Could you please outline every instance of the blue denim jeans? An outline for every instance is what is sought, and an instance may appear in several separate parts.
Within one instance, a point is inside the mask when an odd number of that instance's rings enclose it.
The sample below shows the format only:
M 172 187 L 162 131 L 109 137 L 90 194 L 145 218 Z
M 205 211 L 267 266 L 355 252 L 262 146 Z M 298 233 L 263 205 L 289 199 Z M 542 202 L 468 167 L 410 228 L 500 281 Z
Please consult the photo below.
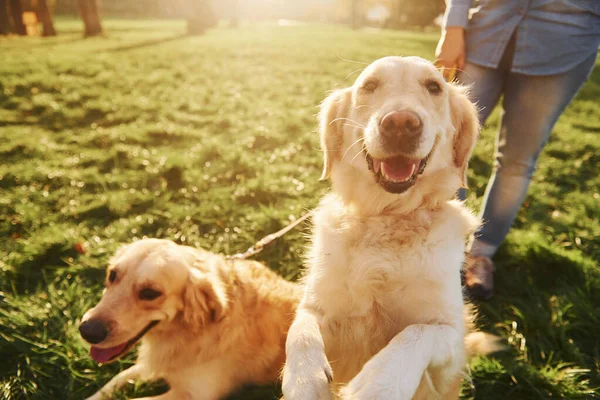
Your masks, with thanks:
M 477 103 L 480 110 L 480 122 L 484 124 L 502 94 L 502 115 L 500 129 L 497 136 L 494 169 L 487 186 L 483 201 L 481 215 L 484 224 L 475 235 L 470 250 L 471 255 L 492 257 L 507 234 L 523 202 L 540 153 L 559 117 L 581 87 L 588 79 L 595 65 L 596 54 L 567 73 L 545 76 L 530 76 L 510 72 L 510 68 L 500 66 L 496 70 L 471 64 L 467 64 L 463 72 L 459 73 L 458 80 L 463 84 L 472 85 L 472 100 Z M 458 197 L 465 200 L 466 192 L 462 189 Z

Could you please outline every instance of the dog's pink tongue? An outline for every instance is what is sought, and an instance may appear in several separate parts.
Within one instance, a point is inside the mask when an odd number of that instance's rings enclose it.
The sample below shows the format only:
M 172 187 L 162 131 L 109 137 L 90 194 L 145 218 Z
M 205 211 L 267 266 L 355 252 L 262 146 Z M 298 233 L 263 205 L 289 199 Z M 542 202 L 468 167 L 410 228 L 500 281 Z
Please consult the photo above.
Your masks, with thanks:
M 419 160 L 412 161 L 401 158 L 390 158 L 392 159 L 381 160 L 381 167 L 383 175 L 390 179 L 397 181 L 404 181 L 409 179 L 417 169 L 420 162 Z
M 124 344 L 109 348 L 103 349 L 98 348 L 94 346 L 91 347 L 90 352 L 90 357 L 97 362 L 101 363 L 105 363 L 112 359 L 115 356 L 121 353 L 126 347 L 128 343 L 124 343 Z

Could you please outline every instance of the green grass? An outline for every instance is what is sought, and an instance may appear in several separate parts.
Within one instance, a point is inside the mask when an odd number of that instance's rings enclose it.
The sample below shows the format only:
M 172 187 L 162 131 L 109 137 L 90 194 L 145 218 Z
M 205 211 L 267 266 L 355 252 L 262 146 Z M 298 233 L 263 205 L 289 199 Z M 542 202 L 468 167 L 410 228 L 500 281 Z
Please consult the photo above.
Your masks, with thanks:
M 184 37 L 184 22 L 105 20 L 108 37 L 82 40 L 80 21 L 58 20 L 58 38 L 0 38 L 0 256 L 0 399 L 75 399 L 91 394 L 119 370 L 132 364 L 133 354 L 118 364 L 99 367 L 88 357 L 88 348 L 76 331 L 82 314 L 99 299 L 106 258 L 122 243 L 146 236 L 166 238 L 228 254 L 238 252 L 315 206 L 329 184 L 317 181 L 321 163 L 315 114 L 328 89 L 350 85 L 361 65 L 346 60 L 368 62 L 389 54 L 431 56 L 438 36 L 429 33 L 354 31 L 341 27 L 315 25 L 283 27 L 267 24 L 212 30 L 202 37 Z M 497 296 L 481 306 L 481 326 L 508 339 L 509 350 L 492 358 L 479 358 L 470 363 L 475 391 L 465 385 L 464 399 L 598 399 L 600 383 L 600 253 L 599 192 L 600 72 L 599 68 L 560 121 L 542 157 L 526 203 L 497 258 Z M 291 232 L 258 257 L 290 280 L 299 275 L 308 227 Z M 469 204 L 477 209 L 491 167 L 494 137 L 498 122 L 497 110 L 484 130 L 471 166 Z M 239 399 L 272 399 L 278 389 L 265 388 L 241 393 Z M 159 393 L 156 385 L 128 386 L 125 396 Z M 88 249 L 84 255 L 75 250 L 78 243 Z

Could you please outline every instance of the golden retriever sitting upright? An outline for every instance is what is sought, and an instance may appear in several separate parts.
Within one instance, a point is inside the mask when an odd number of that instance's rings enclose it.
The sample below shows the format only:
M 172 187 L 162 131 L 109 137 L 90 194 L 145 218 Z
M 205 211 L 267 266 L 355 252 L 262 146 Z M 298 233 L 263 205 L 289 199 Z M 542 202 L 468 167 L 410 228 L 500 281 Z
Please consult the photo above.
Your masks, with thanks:
M 140 339 L 141 345 L 136 364 L 116 376 L 90 399 L 99 400 L 110 396 L 113 391 L 131 379 L 165 379 L 170 387 L 169 392 L 154 399 L 201 400 L 217 400 L 245 384 L 262 384 L 276 381 L 284 361 L 284 343 L 300 294 L 296 286 L 286 281 L 258 262 L 239 260 L 229 263 L 221 256 L 201 250 L 179 245 L 167 240 L 144 239 L 125 246 L 112 259 L 108 268 L 105 291 L 99 304 L 86 313 L 80 326 L 81 336 L 91 344 L 91 357 L 101 363 L 111 362 L 122 356 Z
M 356 400 L 454 399 L 458 397 L 468 348 L 479 349 L 493 343 L 482 333 L 468 334 L 468 314 L 465 310 L 460 279 L 466 238 L 479 222 L 460 202 L 452 200 L 465 178 L 467 164 L 478 134 L 477 110 L 465 95 L 465 89 L 445 82 L 439 71 L 428 61 L 415 57 L 387 57 L 374 62 L 363 71 L 352 87 L 336 91 L 323 102 L 320 117 L 321 140 L 325 156 L 323 178 L 332 177 L 333 192 L 324 198 L 314 216 L 314 230 L 305 279 L 304 295 L 288 335 L 286 346 L 287 359 L 283 374 L 283 391 L 286 400 L 318 400 L 331 398 L 332 389 L 340 398 Z

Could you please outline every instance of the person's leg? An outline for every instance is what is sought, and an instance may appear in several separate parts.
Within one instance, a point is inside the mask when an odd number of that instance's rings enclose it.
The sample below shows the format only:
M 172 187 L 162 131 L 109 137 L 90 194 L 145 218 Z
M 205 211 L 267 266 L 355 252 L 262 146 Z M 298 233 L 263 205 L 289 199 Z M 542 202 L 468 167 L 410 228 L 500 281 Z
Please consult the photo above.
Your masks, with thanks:
M 457 81 L 463 85 L 470 86 L 469 97 L 476 104 L 479 111 L 479 120 L 481 125 L 483 125 L 495 107 L 501 94 L 504 84 L 507 72 L 501 69 L 495 69 L 483 67 L 473 64 L 467 63 L 464 69 L 457 74 Z M 467 194 L 466 188 L 460 188 L 457 194 L 458 199 L 463 201 L 466 200 Z
M 552 129 L 559 117 L 589 76 L 595 64 L 594 56 L 567 73 L 549 76 L 529 76 L 512 73 L 508 75 L 504 93 L 503 106 L 504 112 L 497 144 L 496 160 L 493 173 L 487 187 L 482 207 L 483 224 L 478 232 L 470 250 L 470 256 L 482 256 L 491 258 L 507 234 L 525 197 L 530 180 L 535 168 L 538 157 L 549 136 Z
M 484 67 L 469 63 L 467 63 L 464 69 L 457 74 L 457 82 L 470 88 L 469 94 L 471 100 L 478 105 L 480 123 L 483 125 L 494 108 L 497 103 L 503 88 L 506 76 L 506 72 L 500 69 L 495 69 Z

